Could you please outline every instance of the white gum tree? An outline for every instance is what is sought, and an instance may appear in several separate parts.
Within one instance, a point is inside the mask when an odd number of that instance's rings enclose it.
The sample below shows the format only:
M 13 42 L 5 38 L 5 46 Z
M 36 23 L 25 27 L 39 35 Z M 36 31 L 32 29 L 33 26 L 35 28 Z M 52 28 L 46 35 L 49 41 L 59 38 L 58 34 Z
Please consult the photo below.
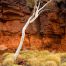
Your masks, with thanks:
M 28 27 L 30 23 L 34 22 L 34 19 L 35 21 L 40 14 L 41 13 L 42 13 L 45 7 L 53 1 L 51 0 L 50 0 L 45 4 L 41 7 L 40 6 L 41 2 L 40 4 L 40 0 L 35 0 L 35 4 L 32 15 L 31 15 L 24 26 L 22 30 L 22 34 L 20 42 L 18 47 L 14 55 L 14 60 L 16 60 L 18 56 L 23 45 L 24 40 L 25 36 L 25 31 L 27 27 Z

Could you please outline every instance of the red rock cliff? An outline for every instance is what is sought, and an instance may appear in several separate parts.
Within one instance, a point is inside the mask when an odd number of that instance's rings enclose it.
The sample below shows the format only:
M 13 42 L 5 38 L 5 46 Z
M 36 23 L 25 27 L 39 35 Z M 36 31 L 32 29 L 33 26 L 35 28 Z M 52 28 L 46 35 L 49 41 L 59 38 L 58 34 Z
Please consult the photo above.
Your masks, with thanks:
M 23 49 L 40 49 L 38 50 L 43 49 L 53 50 L 62 51 L 66 51 L 66 3 L 61 1 L 62 2 L 56 3 L 58 2 L 54 2 L 47 6 L 49 7 L 46 7 L 50 9 L 50 11 L 46 11 L 42 13 L 41 14 L 32 24 L 30 24 L 26 31 L 26 33 L 25 40 L 23 45 Z M 17 48 L 20 41 L 21 33 L 21 31 L 26 22 L 30 16 L 31 14 L 31 8 L 30 8 L 26 6 L 26 2 L 23 0 L 19 0 L 21 1 L 17 0 L 16 1 L 14 0 L 1 0 L 0 5 L 0 50 L 10 50 L 8 49 L 15 50 Z

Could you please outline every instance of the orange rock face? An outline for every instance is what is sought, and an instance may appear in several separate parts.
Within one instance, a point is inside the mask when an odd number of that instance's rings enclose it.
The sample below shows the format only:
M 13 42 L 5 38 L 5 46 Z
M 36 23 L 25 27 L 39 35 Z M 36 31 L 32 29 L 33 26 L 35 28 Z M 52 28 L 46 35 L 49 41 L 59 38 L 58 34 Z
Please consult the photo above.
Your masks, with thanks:
M 32 36 L 31 34 L 30 39 L 30 45 L 31 49 L 39 49 L 37 50 L 41 49 L 42 43 L 41 38 L 39 36 L 35 35 Z
M 38 49 L 38 50 L 42 50 L 46 49 L 54 51 L 66 51 L 66 22 L 65 24 L 66 20 L 66 11 L 65 2 L 63 3 L 64 2 L 60 3 L 62 4 L 54 2 L 53 3 L 47 6 L 47 10 L 49 7 L 50 11 L 43 12 L 35 21 L 34 23 L 30 24 L 28 28 L 26 30 L 26 34 L 22 49 L 25 50 L 29 49 L 33 50 Z M 7 1 L 3 0 L 0 3 L 1 4 L 0 13 L 0 51 L 9 50 L 9 49 L 14 50 L 16 50 L 19 44 L 21 36 L 21 32 L 23 27 L 27 21 L 30 16 L 31 12 L 31 9 L 30 8 L 26 6 L 26 4 L 25 0 L 21 0 L 24 1 L 17 4 L 16 5 L 16 1 L 14 4 L 8 5 L 9 4 L 13 2 L 13 0 L 12 1 L 10 0 L 11 1 L 5 0 Z M 59 4 L 61 5 L 59 6 L 58 4 Z M 4 4 L 3 6 L 1 5 Z M 4 6 L 5 5 L 7 6 Z

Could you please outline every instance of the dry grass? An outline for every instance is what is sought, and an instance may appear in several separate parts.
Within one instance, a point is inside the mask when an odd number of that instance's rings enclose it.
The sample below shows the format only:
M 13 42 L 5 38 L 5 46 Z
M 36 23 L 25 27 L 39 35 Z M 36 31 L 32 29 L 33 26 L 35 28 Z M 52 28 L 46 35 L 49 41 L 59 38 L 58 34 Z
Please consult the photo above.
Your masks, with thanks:
M 2 62 L 0 66 L 66 66 L 66 53 L 62 53 L 58 52 L 60 53 L 55 53 L 51 52 L 44 50 L 46 51 L 40 51 L 36 50 L 32 51 L 34 50 L 28 50 L 26 51 L 21 51 L 20 54 L 15 62 L 12 60 L 14 54 L 12 53 L 7 53 L 3 54 L 3 57 Z

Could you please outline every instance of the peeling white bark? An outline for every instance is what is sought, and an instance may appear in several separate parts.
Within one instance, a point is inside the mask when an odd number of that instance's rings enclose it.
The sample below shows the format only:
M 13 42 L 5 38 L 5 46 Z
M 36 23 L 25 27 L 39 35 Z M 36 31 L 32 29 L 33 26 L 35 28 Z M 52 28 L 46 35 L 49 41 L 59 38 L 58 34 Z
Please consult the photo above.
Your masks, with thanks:
M 50 3 L 51 3 L 52 0 L 51 0 L 47 2 L 43 7 L 39 8 L 40 6 L 40 1 L 37 6 L 37 2 L 35 3 L 34 10 L 32 15 L 28 20 L 22 30 L 22 34 L 20 42 L 18 47 L 14 55 L 14 59 L 15 61 L 18 56 L 21 49 L 23 45 L 25 35 L 25 31 L 27 27 L 28 27 L 30 23 L 34 22 L 35 18 L 36 20 L 37 18 L 40 14 L 42 10 L 43 8 L 44 10 L 44 7 L 48 5 Z

